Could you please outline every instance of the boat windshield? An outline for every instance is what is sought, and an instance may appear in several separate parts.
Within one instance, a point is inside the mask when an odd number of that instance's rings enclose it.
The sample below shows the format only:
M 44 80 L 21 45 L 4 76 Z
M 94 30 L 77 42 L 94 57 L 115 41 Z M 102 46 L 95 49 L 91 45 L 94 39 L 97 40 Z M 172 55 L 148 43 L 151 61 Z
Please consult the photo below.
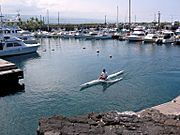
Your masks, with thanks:
M 171 38 L 171 34 L 165 34 L 164 37 L 164 39 L 168 39 Z

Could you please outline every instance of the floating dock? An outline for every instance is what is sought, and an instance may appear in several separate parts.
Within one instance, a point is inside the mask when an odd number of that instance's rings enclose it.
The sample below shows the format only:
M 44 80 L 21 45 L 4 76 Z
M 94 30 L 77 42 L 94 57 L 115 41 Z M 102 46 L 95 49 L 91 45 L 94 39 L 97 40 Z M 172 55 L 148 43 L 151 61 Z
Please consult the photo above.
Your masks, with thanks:
M 0 87 L 1 85 L 0 90 L 0 95 L 5 94 L 3 93 L 8 93 L 9 91 L 10 90 L 14 92 L 16 92 L 12 90 L 14 90 L 21 87 L 18 87 L 23 85 L 20 85 L 19 80 L 24 78 L 23 72 L 20 68 L 19 70 L 15 64 L 2 59 L 0 59 Z

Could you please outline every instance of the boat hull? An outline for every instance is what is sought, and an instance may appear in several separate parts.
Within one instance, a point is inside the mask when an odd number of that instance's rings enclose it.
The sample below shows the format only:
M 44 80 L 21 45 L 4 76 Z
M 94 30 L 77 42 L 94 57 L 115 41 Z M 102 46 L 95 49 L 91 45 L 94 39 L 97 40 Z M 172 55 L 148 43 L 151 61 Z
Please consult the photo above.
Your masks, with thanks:
M 0 57 L 10 56 L 19 55 L 25 54 L 32 53 L 36 52 L 39 46 L 40 45 L 27 45 L 27 46 L 12 48 L 13 49 L 10 48 L 5 50 L 1 50 L 0 53 Z
M 113 79 L 113 78 L 118 76 L 122 74 L 123 74 L 124 71 L 122 70 L 120 71 L 115 73 L 108 76 L 107 79 L 108 80 L 100 80 L 102 79 L 93 80 L 91 81 L 80 85 L 81 88 L 89 87 L 95 85 L 103 83 L 114 83 L 115 80 L 115 82 L 118 81 L 122 80 L 122 78 L 120 78 L 117 80 L 118 79 L 112 80 L 109 79 Z

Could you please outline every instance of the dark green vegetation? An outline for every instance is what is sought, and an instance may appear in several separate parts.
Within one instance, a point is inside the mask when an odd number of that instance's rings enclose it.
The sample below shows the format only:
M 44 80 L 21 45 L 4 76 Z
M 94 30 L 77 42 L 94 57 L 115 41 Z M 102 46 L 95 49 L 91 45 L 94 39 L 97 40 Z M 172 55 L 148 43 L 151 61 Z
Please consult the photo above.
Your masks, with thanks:
M 26 21 L 22 21 L 21 19 L 19 20 L 18 25 L 19 27 L 25 30 L 33 31 L 37 31 L 39 29 L 45 29 L 46 27 L 46 26 L 43 21 L 42 21 L 37 18 L 31 17 L 30 19 Z

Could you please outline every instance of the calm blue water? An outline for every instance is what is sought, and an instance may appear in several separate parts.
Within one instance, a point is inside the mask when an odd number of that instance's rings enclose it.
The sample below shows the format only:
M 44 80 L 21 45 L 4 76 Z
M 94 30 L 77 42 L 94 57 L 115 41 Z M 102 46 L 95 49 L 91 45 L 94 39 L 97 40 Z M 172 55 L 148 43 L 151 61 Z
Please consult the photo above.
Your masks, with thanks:
M 17 64 L 18 67 L 24 70 L 24 76 L 25 92 L 15 94 L 10 96 L 0 97 L 0 135 L 35 135 L 38 124 L 38 119 L 44 116 L 50 116 L 59 114 L 68 116 L 84 114 L 90 112 L 101 112 L 114 110 L 123 111 L 129 110 L 138 111 L 145 108 L 154 106 L 172 99 L 180 94 L 180 46 L 164 45 L 161 46 L 148 44 L 130 43 L 110 40 L 104 41 L 64 40 L 60 39 L 40 39 L 42 45 L 39 49 L 37 54 L 33 54 L 8 58 L 6 59 Z M 97 78 L 104 66 L 109 74 L 123 69 L 125 72 L 123 75 L 123 80 L 109 87 L 104 87 L 100 85 L 97 85 L 81 91 L 79 85 L 83 83 Z M 100 52 L 98 56 L 96 52 L 97 48 Z M 113 55 L 111 60 L 108 55 Z M 87 49 L 82 49 L 84 47 Z

